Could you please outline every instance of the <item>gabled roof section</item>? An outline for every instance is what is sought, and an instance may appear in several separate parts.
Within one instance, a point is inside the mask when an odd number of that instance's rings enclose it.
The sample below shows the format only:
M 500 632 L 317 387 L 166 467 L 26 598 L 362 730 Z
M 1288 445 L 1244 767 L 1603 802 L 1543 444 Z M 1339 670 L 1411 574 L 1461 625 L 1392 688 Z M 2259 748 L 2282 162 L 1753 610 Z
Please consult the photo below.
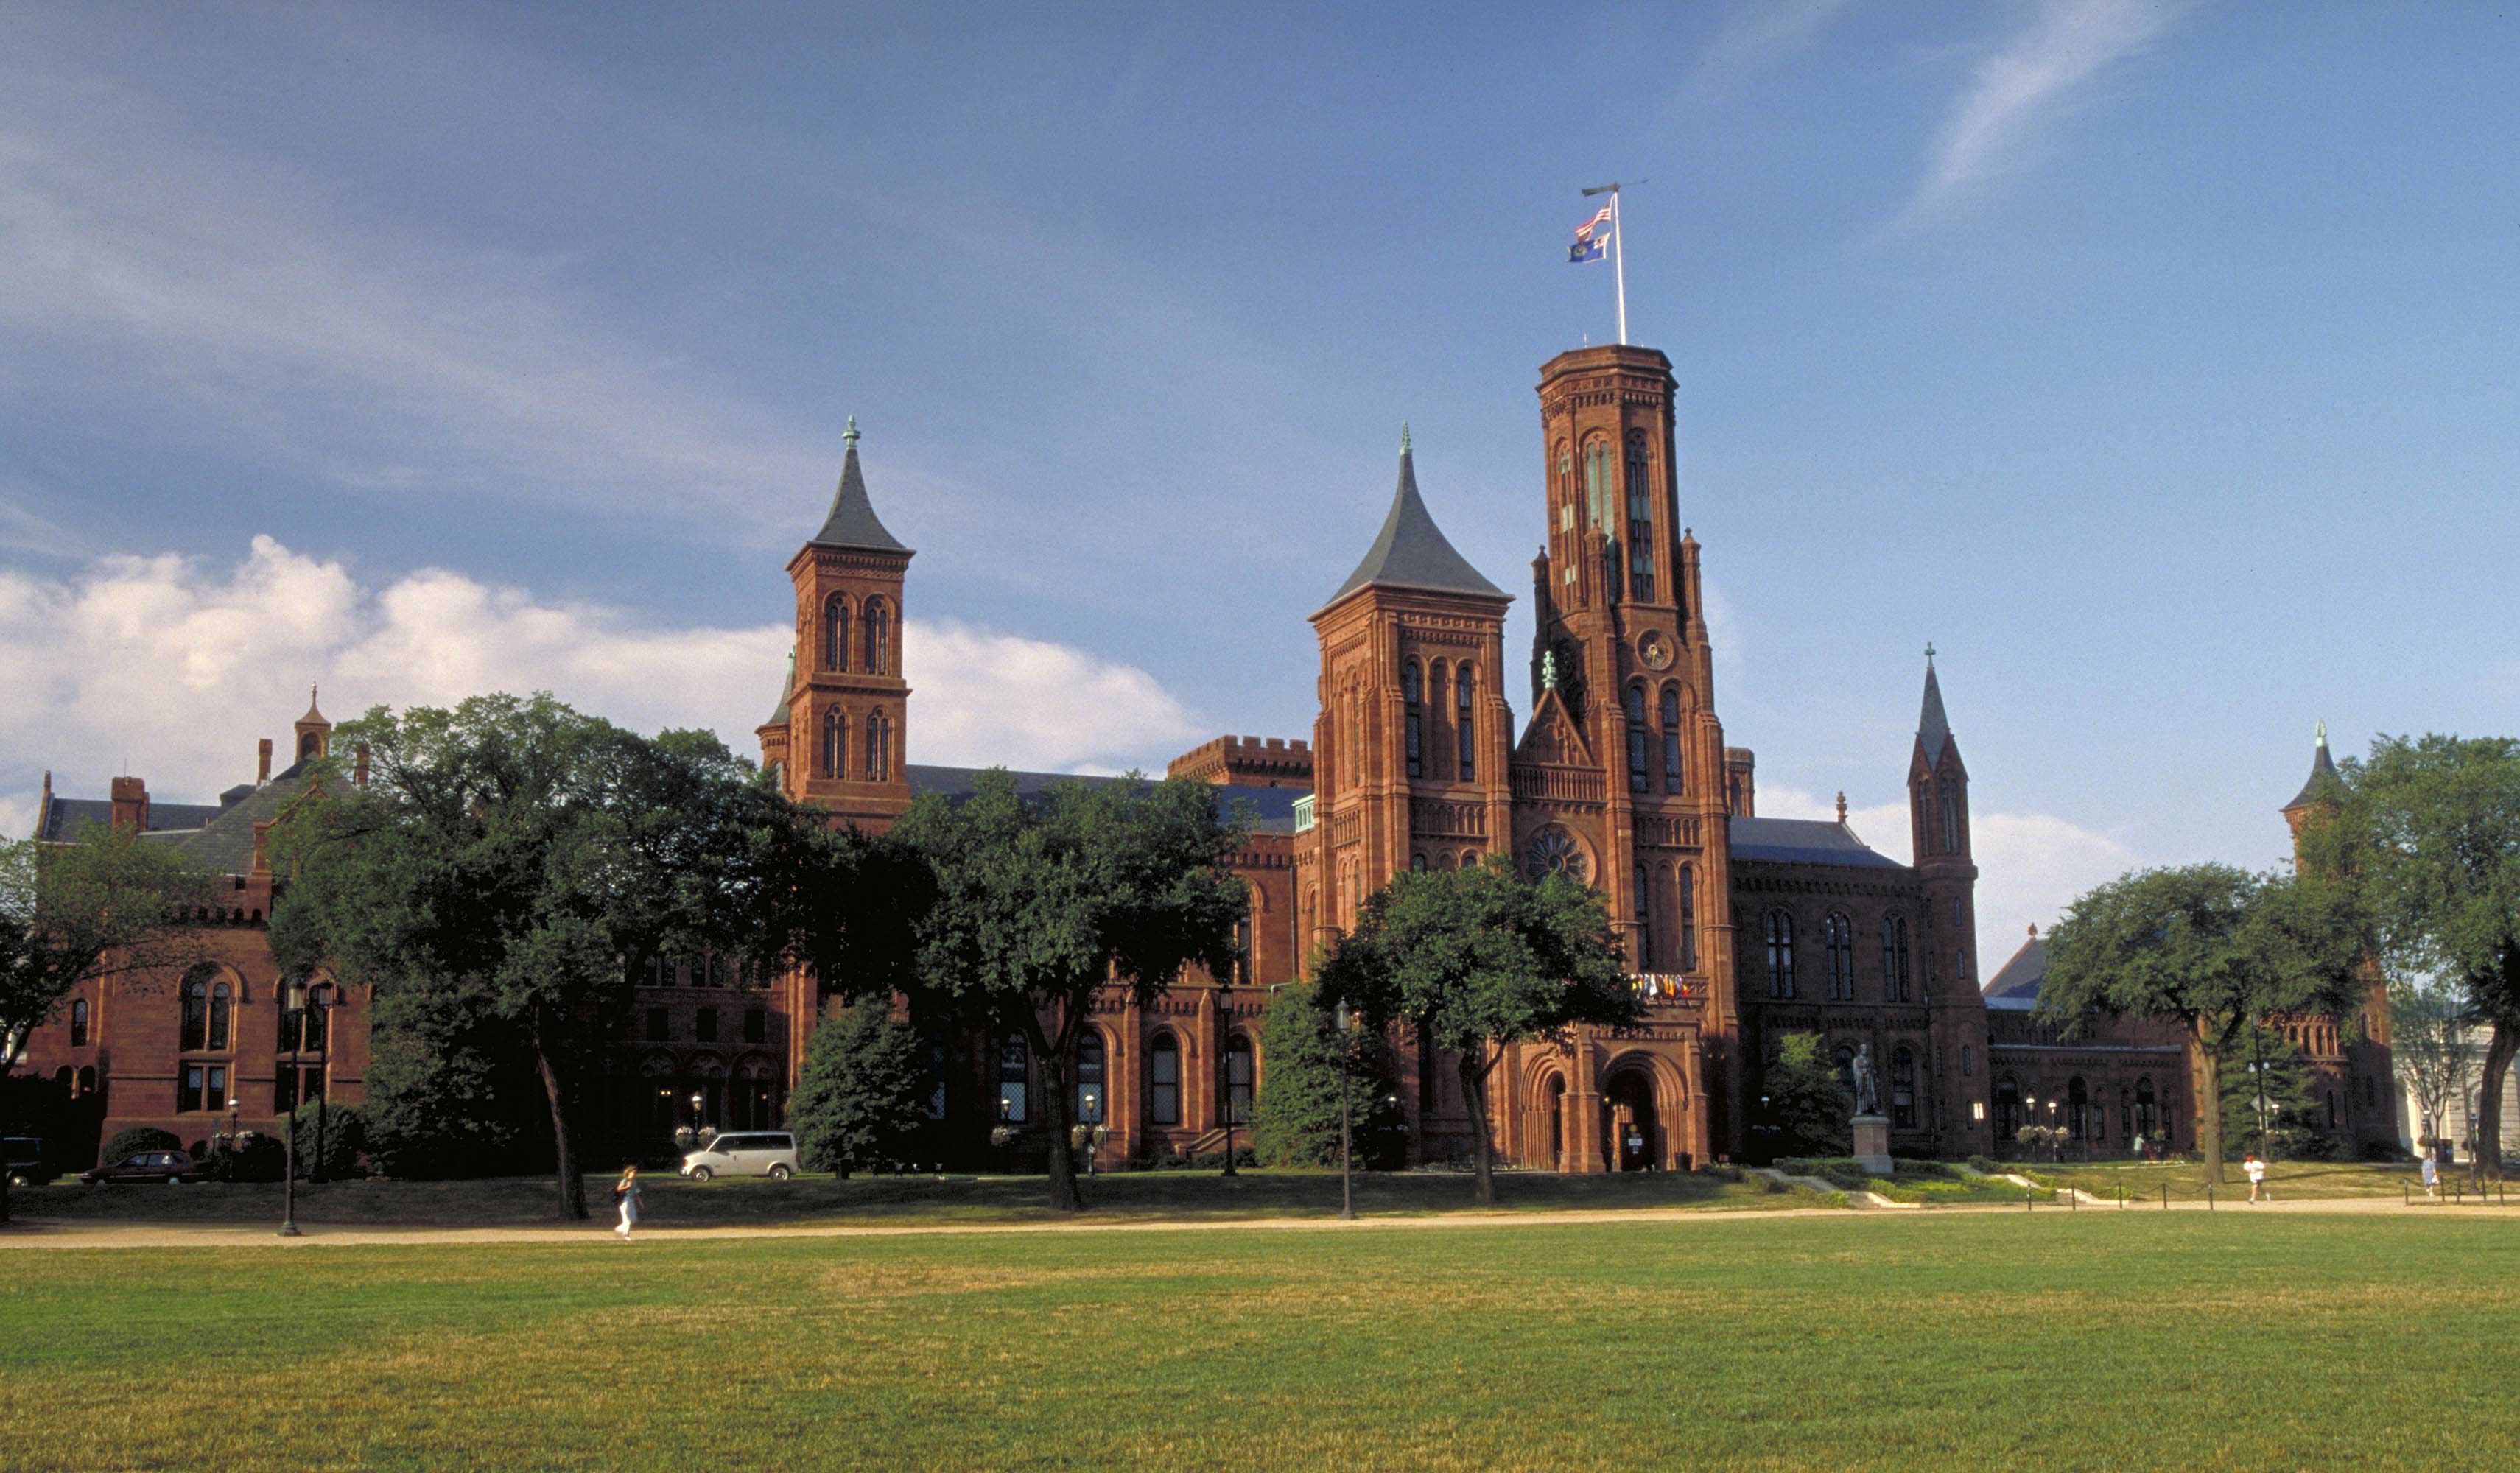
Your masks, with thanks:
M 1870 849 L 1843 822 L 1752 818 L 1734 816 L 1728 820 L 1731 854 L 1735 861 L 1824 865 L 1866 869 L 1906 868 L 1897 861 Z
M 67 843 L 74 838 L 79 825 L 88 822 L 111 826 L 113 805 L 110 799 L 81 799 L 53 796 L 41 812 L 36 839 Z M 222 806 L 167 803 L 152 799 L 148 807 L 145 833 L 196 830 L 224 812 Z
M 1472 595 L 1503 600 L 1508 597 L 1475 570 L 1439 530 L 1421 500 L 1415 478 L 1413 456 L 1405 425 L 1395 493 L 1385 523 L 1362 560 L 1325 604 L 1333 603 L 1365 586 L 1385 586 Z
M 793 691 L 796 660 L 795 651 L 791 648 L 777 703 L 772 713 L 761 725 L 768 727 L 786 726 L 790 720 L 789 698 Z
M 2344 784 L 2332 762 L 2323 720 L 2317 727 L 2314 759 L 2311 772 L 2302 788 L 2284 808 L 2286 812 L 2320 804 L 2340 802 L 2345 794 Z
M 1934 651 L 1929 644 L 1926 650 L 1928 662 L 1917 733 L 1917 740 L 1929 767 L 1938 765 L 1952 736 L 1933 661 Z
M 2025 1005 L 2036 1004 L 2047 967 L 2048 942 L 2034 932 L 2015 954 L 1981 989 L 1988 1002 L 2010 1001 Z
M 839 485 L 825 523 L 809 541 L 809 545 L 906 553 L 911 551 L 886 529 L 876 514 L 867 492 L 860 468 L 857 447 L 859 434 L 852 415 L 843 437 L 847 443 Z

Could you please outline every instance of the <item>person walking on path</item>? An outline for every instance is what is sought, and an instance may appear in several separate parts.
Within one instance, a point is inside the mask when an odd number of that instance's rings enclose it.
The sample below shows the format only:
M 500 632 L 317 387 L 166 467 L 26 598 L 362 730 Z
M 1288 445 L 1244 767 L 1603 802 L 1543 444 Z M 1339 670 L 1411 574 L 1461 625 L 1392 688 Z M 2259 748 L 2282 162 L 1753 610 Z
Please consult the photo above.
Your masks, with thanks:
M 2437 1163 L 2434 1157 L 2428 1153 L 2421 1159 L 2421 1178 L 2429 1198 L 2439 1200 L 2439 1183 Z
M 2267 1167 L 2263 1161 L 2251 1153 L 2243 1164 L 2249 1180 L 2251 1192 L 2249 1200 L 2253 1204 L 2263 1201 L 2272 1202 L 2271 1189 L 2264 1188 Z
M 637 1168 L 635 1164 L 625 1166 L 621 1177 L 613 1188 L 613 1197 L 619 1208 L 620 1221 L 613 1230 L 622 1240 L 628 1241 L 639 1216 L 643 1195 Z

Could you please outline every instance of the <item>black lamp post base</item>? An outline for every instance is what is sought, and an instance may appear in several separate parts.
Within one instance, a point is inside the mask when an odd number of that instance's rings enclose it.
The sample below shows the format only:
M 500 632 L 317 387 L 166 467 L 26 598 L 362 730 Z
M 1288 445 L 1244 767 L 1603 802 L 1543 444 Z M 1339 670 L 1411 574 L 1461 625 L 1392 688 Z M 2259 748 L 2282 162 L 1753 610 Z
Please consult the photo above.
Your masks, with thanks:
M 292 1221 L 286 1221 L 277 1231 L 277 1235 L 288 1237 L 296 1237 L 302 1235 L 299 1229 Z

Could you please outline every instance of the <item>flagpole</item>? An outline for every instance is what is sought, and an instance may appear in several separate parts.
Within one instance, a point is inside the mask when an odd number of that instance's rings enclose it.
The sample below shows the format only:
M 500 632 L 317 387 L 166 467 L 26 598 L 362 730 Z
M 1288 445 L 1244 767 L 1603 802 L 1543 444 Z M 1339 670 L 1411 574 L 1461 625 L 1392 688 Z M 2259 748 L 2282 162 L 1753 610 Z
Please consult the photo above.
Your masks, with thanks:
M 1620 214 L 1620 193 L 1615 184 L 1610 190 L 1613 236 L 1613 255 L 1616 286 L 1618 339 L 1622 346 L 1628 343 L 1627 320 L 1624 290 L 1623 236 Z

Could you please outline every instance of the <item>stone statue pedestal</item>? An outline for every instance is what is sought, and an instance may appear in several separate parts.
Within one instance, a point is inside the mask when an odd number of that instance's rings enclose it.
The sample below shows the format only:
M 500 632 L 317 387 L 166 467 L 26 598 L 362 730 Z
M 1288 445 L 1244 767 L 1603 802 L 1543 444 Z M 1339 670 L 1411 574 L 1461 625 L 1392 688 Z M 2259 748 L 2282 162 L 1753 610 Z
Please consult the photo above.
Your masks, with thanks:
M 1853 1157 L 1862 1169 L 1873 1175 L 1886 1178 L 1894 1173 L 1888 1146 L 1889 1122 L 1886 1117 L 1875 1114 L 1858 1114 L 1852 1118 Z

